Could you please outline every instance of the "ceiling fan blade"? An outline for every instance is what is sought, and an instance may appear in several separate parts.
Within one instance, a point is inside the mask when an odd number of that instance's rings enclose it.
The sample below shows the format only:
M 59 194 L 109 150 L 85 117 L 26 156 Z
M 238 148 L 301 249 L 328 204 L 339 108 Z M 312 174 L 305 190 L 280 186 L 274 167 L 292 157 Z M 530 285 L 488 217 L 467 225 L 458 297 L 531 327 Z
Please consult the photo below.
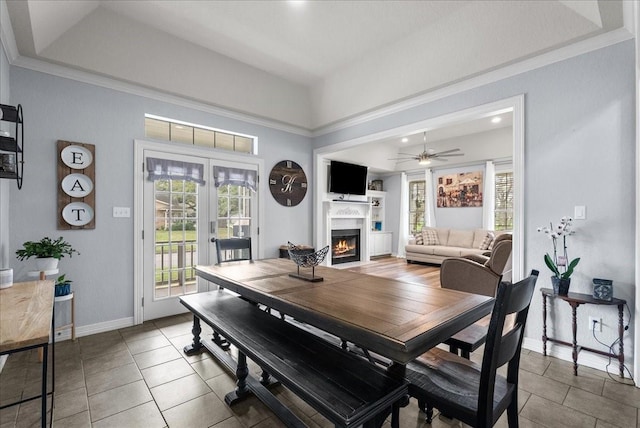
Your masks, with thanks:
M 396 160 L 398 164 L 399 163 L 402 162 L 415 161 L 416 159 L 399 158 L 396 158 L 392 159 L 387 159 L 390 160 Z
M 419 155 L 407 153 L 399 152 L 396 154 L 407 156 L 415 157 L 419 156 Z
M 448 161 L 448 159 L 437 157 L 431 157 L 430 159 L 438 161 L 446 161 L 444 162 Z
M 434 154 L 434 155 L 438 155 L 450 153 L 458 151 L 460 151 L 460 149 L 458 148 L 455 149 L 447 150 L 435 153 Z
M 465 155 L 461 153 L 459 154 L 436 154 L 430 156 L 432 157 L 452 157 L 459 156 L 463 156 Z

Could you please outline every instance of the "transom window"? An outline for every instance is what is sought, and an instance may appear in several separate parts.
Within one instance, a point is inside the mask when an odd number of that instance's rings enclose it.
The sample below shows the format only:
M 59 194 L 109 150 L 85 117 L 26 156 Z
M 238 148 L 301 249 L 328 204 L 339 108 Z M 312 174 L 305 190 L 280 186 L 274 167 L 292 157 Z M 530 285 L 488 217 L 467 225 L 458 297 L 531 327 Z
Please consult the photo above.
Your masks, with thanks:
M 256 154 L 257 150 L 257 138 L 252 136 L 244 135 L 200 125 L 183 122 L 151 115 L 145 115 L 145 135 L 150 138 L 180 143 L 219 149 L 251 154 Z

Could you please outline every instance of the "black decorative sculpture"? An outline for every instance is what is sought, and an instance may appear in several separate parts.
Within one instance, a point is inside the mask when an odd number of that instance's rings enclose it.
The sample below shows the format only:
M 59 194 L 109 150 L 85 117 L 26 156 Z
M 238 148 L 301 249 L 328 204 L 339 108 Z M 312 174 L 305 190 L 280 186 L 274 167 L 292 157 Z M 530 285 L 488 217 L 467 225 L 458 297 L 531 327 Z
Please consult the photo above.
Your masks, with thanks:
M 323 277 L 315 276 L 315 267 L 324 260 L 329 250 L 329 246 L 327 246 L 318 251 L 311 253 L 308 250 L 302 249 L 288 241 L 288 250 L 290 257 L 297 265 L 297 273 L 290 273 L 289 276 L 307 281 L 314 282 L 323 281 Z M 312 275 L 300 273 L 300 267 L 312 267 Z

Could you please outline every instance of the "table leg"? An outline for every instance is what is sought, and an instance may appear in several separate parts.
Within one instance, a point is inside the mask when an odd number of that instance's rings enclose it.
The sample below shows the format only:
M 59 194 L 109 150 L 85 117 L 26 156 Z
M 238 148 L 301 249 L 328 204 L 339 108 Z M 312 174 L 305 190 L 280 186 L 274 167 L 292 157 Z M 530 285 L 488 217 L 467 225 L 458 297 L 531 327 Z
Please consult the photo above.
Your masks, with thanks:
M 43 352 L 42 371 L 41 398 L 41 427 L 44 428 L 46 427 L 47 413 L 47 380 L 48 358 L 48 344 L 46 344 L 41 348 Z M 52 410 L 52 419 L 53 417 L 53 408 Z
M 71 300 L 71 329 L 72 341 L 76 341 L 75 326 L 75 305 L 74 300 L 75 302 L 75 295 Z
M 237 385 L 237 389 L 225 395 L 225 403 L 230 406 L 243 399 L 247 395 L 251 392 L 247 384 L 247 379 L 249 372 L 247 364 L 246 356 L 243 352 L 238 352 L 238 357 L 236 373 L 237 380 L 236 385 Z
M 618 305 L 619 319 L 619 356 L 618 354 L 619 363 L 620 377 L 624 379 L 624 348 L 623 339 L 624 329 L 623 308 L 623 304 Z
M 574 303 L 570 303 L 572 310 L 572 321 L 573 343 L 573 350 L 572 354 L 574 366 L 574 375 L 577 376 L 578 365 L 577 364 L 578 355 L 577 340 L 577 307 L 578 305 Z
M 546 325 L 547 317 L 547 298 L 545 294 L 542 294 L 543 319 L 543 333 L 542 337 L 543 345 L 543 355 L 546 356 L 547 354 L 547 323 Z
M 203 347 L 200 338 L 201 329 L 200 320 L 197 316 L 194 315 L 193 327 L 192 328 L 193 339 L 193 343 L 184 347 L 183 350 L 186 355 L 192 355 L 198 353 Z

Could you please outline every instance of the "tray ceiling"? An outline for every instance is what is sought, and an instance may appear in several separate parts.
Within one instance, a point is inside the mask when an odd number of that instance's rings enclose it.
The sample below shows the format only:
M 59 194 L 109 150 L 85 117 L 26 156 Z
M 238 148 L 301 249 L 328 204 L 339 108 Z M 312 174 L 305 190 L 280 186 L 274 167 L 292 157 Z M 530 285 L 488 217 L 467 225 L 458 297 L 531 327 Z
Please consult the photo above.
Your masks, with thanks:
M 173 1 L 7 0 L 7 7 L 19 57 L 32 58 L 89 72 L 181 96 L 211 105 L 266 118 L 310 130 L 316 129 L 511 63 L 623 27 L 623 3 L 619 1 L 228 1 Z

